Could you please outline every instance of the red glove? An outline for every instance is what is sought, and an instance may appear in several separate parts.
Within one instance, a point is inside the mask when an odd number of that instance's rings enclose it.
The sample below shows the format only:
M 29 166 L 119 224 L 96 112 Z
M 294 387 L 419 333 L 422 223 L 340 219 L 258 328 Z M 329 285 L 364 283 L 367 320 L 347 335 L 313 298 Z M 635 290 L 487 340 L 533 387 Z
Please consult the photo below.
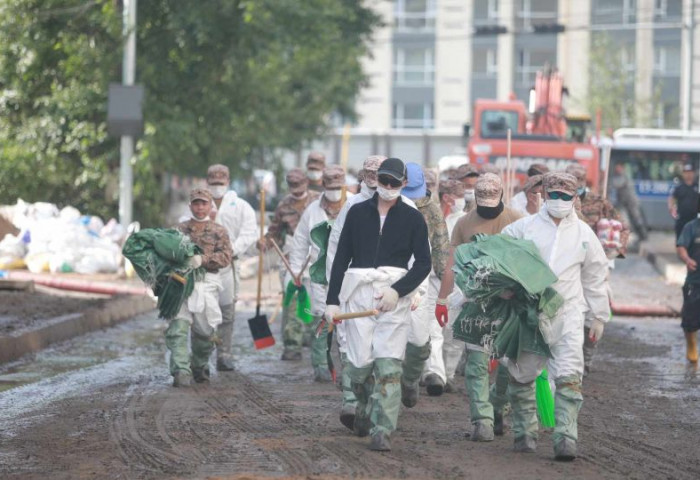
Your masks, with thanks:
M 435 310 L 435 316 L 440 326 L 443 327 L 448 323 L 448 309 L 446 304 L 446 300 L 442 300 L 438 299 Z

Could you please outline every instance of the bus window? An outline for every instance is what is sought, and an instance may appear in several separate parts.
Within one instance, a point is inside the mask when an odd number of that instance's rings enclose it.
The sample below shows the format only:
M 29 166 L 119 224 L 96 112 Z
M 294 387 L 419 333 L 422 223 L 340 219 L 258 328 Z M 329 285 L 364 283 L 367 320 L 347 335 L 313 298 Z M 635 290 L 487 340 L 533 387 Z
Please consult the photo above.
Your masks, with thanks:
M 679 152 L 629 151 L 612 151 L 612 166 L 622 163 L 628 176 L 633 180 L 638 195 L 642 196 L 649 195 L 668 195 L 680 175 L 682 165 L 686 162 L 690 161 L 698 166 L 698 155 Z

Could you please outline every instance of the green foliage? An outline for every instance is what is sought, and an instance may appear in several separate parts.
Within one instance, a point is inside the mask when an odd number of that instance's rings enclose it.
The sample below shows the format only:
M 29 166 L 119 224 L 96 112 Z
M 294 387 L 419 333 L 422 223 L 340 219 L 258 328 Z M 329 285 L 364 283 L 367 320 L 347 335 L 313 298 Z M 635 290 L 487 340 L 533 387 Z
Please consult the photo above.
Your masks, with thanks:
M 614 129 L 631 126 L 638 127 L 651 127 L 653 122 L 654 114 L 661 104 L 661 85 L 657 82 L 649 98 L 635 98 L 635 73 L 627 68 L 623 61 L 621 46 L 613 41 L 607 33 L 597 33 L 592 36 L 589 69 L 589 85 L 588 106 L 591 112 L 602 111 L 602 130 Z M 634 56 L 634 50 L 629 54 Z
M 192 2 L 173 0 L 139 1 L 137 19 L 137 81 L 147 88 L 144 109 L 146 132 L 138 144 L 135 162 L 134 217 L 149 225 L 159 222 L 163 208 L 160 180 L 165 172 L 201 175 L 210 163 L 227 163 L 234 176 L 262 166 L 275 167 L 276 151 L 295 148 L 323 133 L 328 115 L 334 112 L 353 119 L 355 98 L 365 80 L 359 59 L 367 53 L 366 40 L 379 21 L 372 11 L 351 0 L 203 0 Z M 106 135 L 107 85 L 121 80 L 121 2 L 114 0 L 4 0 L 0 6 L 0 153 L 0 203 L 12 203 L 18 196 L 28 201 L 46 200 L 104 216 L 117 215 L 119 143 Z

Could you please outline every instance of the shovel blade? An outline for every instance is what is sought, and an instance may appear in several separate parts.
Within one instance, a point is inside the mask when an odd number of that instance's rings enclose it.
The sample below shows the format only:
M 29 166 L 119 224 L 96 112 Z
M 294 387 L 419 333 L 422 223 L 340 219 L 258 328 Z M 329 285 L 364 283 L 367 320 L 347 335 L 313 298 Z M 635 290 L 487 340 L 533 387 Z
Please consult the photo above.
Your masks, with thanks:
M 275 345 L 275 340 L 270 330 L 266 315 L 257 315 L 248 320 L 250 330 L 254 341 L 254 345 L 256 349 L 263 349 Z

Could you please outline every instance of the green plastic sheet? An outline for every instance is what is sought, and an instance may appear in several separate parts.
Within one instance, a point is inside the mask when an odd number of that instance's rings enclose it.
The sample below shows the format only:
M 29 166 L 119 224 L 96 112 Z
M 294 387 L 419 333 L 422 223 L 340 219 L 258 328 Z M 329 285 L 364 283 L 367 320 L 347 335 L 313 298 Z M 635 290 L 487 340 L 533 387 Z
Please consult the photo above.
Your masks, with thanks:
M 195 281 L 203 279 L 206 272 L 203 268 L 193 269 L 188 266 L 189 259 L 196 254 L 201 254 L 202 250 L 188 237 L 174 229 L 167 229 L 156 228 L 142 230 L 128 237 L 122 250 L 123 255 L 130 261 L 139 277 L 152 288 L 158 300 L 157 306 L 161 318 L 169 320 L 176 316 L 185 300 L 189 297 L 194 288 Z
M 297 308 L 296 315 L 303 323 L 308 324 L 314 321 L 314 318 L 311 312 L 311 306 L 310 297 L 306 288 L 304 285 L 297 287 L 292 281 L 288 282 L 283 300 L 283 306 L 288 307 L 296 294 L 297 296 Z
M 552 319 L 563 303 L 562 297 L 551 287 L 557 280 L 556 276 L 542 259 L 534 243 L 528 240 L 514 239 L 505 235 L 476 235 L 471 242 L 457 247 L 455 254 L 455 282 L 468 300 L 464 305 L 453 327 L 455 338 L 488 348 L 496 358 L 506 356 L 514 360 L 524 351 L 544 356 L 552 356 L 549 348 L 543 338 L 539 328 L 540 314 Z M 503 298 L 505 293 L 513 293 L 509 299 Z
M 309 271 L 311 282 L 323 285 L 328 285 L 326 275 L 326 268 L 327 248 L 332 226 L 328 221 L 323 221 L 312 228 L 310 232 L 310 239 L 320 250 L 317 260 L 310 266 Z

